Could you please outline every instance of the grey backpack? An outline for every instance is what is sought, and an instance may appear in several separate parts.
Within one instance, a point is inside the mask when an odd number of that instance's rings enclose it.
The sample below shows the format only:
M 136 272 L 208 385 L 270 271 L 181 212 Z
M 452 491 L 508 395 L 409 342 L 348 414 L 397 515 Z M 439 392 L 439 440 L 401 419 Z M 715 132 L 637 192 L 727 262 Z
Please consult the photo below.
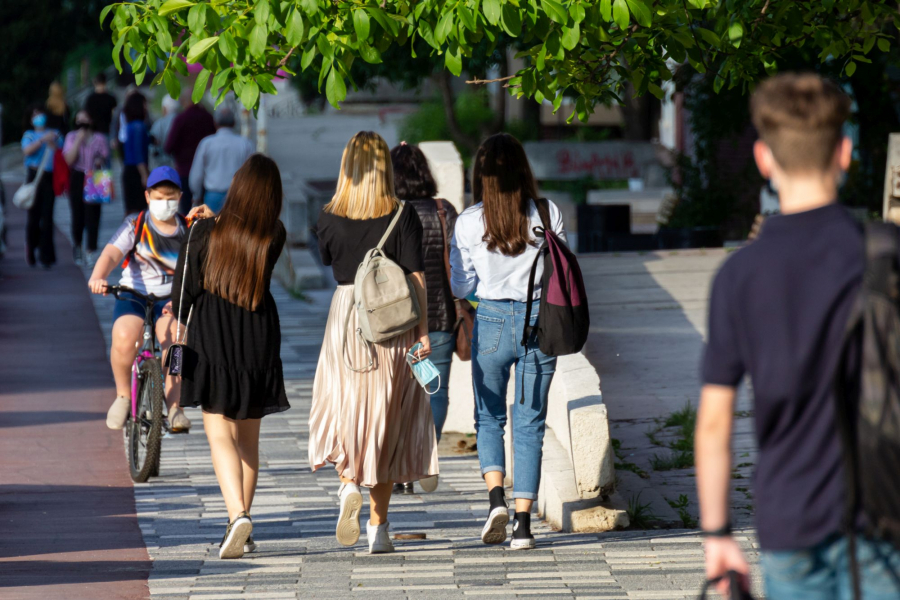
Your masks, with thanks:
M 383 342 L 410 330 L 419 323 L 420 309 L 415 290 L 401 267 L 385 255 L 383 247 L 399 220 L 405 204 L 401 202 L 396 214 L 376 247 L 368 251 L 359 266 L 354 281 L 354 303 L 346 315 L 344 333 L 344 357 L 347 367 L 356 372 L 366 371 L 374 365 L 370 344 Z M 368 365 L 360 369 L 353 368 L 348 359 L 346 353 L 350 317 L 354 309 L 357 313 L 359 325 L 355 333 L 369 351 L 370 356 Z

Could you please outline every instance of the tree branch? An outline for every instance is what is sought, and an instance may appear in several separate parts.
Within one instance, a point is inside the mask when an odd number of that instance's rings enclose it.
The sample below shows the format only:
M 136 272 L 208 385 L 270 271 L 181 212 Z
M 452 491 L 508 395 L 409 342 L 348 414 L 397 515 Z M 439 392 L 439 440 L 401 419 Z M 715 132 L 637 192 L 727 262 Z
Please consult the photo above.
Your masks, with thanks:
M 278 64 L 279 68 L 285 66 L 287 62 L 293 53 L 296 48 L 294 47 L 293 46 Z
M 508 81 L 516 77 L 515 75 L 508 76 L 487 80 L 476 78 L 472 80 L 468 80 L 464 83 L 470 84 L 474 84 L 479 85 L 493 83 Z

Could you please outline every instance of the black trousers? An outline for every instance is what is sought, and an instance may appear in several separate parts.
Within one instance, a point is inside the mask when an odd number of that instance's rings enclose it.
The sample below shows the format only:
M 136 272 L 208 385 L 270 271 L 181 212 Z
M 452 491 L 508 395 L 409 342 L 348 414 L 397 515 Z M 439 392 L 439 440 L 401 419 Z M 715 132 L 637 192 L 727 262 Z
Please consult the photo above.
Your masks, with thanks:
M 184 217 L 190 212 L 193 202 L 193 197 L 192 192 L 188 183 L 189 177 L 188 175 L 183 175 L 179 173 L 182 183 L 182 195 L 179 204 L 179 211 Z
M 125 216 L 135 213 L 140 212 L 146 208 L 147 204 L 144 192 L 145 191 L 141 176 L 137 166 L 133 165 L 125 165 L 123 171 L 123 186 L 124 206 Z
M 83 199 L 85 173 L 74 169 L 70 169 L 70 182 L 69 195 L 71 214 L 71 223 L 73 242 L 74 247 L 81 247 L 83 242 L 83 233 L 87 230 L 87 251 L 92 252 L 97 251 L 100 218 L 102 205 L 98 203 L 85 203 Z
M 30 264 L 34 264 L 35 250 L 41 263 L 48 266 L 56 262 L 54 239 L 53 210 L 55 199 L 52 179 L 54 173 L 45 171 L 37 186 L 34 203 L 28 211 L 26 225 L 26 259 Z M 33 182 L 37 174 L 37 169 L 28 168 L 28 182 Z

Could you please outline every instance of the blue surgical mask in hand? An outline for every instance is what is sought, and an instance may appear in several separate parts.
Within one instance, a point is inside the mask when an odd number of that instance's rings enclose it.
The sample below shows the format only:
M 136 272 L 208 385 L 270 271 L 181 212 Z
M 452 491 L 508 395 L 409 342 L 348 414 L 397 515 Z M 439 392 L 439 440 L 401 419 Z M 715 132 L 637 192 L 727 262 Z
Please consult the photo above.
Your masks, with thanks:
M 422 359 L 417 358 L 417 353 L 422 347 L 421 343 L 416 343 L 410 350 L 407 355 L 407 361 L 415 378 L 430 396 L 440 390 L 440 373 L 430 359 L 426 358 Z M 433 391 L 429 391 L 429 384 L 437 378 L 438 380 L 438 387 Z

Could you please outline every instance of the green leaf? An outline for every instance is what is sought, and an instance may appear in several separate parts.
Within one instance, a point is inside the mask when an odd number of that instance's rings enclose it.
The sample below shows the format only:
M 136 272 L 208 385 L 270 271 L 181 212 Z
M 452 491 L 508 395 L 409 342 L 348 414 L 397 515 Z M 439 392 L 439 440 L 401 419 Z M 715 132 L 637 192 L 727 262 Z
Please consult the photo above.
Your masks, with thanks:
M 651 9 L 644 3 L 644 0 L 626 0 L 628 5 L 638 24 L 644 27 L 650 27 L 652 23 Z
M 625 0 L 615 0 L 613 6 L 613 18 L 620 30 L 626 30 L 630 21 L 630 17 L 628 7 Z
M 302 14 L 299 10 L 293 9 L 287 20 L 286 33 L 286 37 L 290 45 L 294 47 L 299 46 L 302 42 L 305 31 L 305 27 Z
M 477 24 L 474 16 L 471 10 L 465 6 L 460 5 L 457 11 L 460 21 L 466 29 L 473 32 L 477 31 Z
M 503 5 L 501 16 L 501 23 L 506 33 L 513 37 L 517 37 L 521 34 L 522 28 L 521 14 L 518 8 L 509 3 Z
M 445 65 L 450 72 L 456 76 L 460 76 L 462 69 L 462 61 L 460 49 L 458 44 L 454 42 L 451 45 L 445 53 Z
M 710 30 L 702 27 L 697 27 L 696 31 L 704 41 L 710 45 L 718 48 L 721 44 L 721 38 L 717 34 Z
M 419 22 L 418 32 L 422 39 L 436 50 L 440 51 L 441 47 L 435 39 L 433 31 L 429 23 L 423 20 Z
M 259 58 L 264 54 L 268 36 L 267 26 L 262 23 L 257 23 L 253 28 L 250 34 L 249 41 L 249 50 L 251 55 L 255 58 Z
M 378 64 L 382 63 L 381 54 L 378 49 L 371 46 L 365 41 L 360 41 L 358 51 L 359 49 L 360 57 L 366 62 L 372 64 Z
M 255 107 L 259 97 L 259 87 L 257 83 L 251 80 L 246 82 L 241 91 L 240 98 L 242 105 L 249 110 L 253 110 Z
M 166 88 L 169 94 L 172 98 L 177 98 L 180 96 L 181 86 L 179 80 L 172 71 L 167 69 L 165 70 L 163 80 Z
M 316 44 L 319 51 L 323 56 L 327 62 L 331 62 L 334 57 L 334 47 L 328 42 L 327 37 L 323 34 L 319 34 L 316 39 Z
M 158 30 L 156 37 L 159 47 L 162 51 L 167 53 L 172 51 L 172 39 L 170 34 L 167 28 Z
M 845 72 L 848 77 L 852 77 L 855 72 L 857 68 L 857 67 L 856 63 L 851 61 L 847 64 L 845 68 Z
M 434 32 L 437 43 L 442 44 L 446 41 L 453 28 L 454 22 L 454 16 L 453 12 L 448 10 L 441 18 L 436 27 Z
M 542 45 L 542 46 L 536 58 L 535 64 L 538 71 L 544 71 L 545 67 L 545 62 L 548 51 L 546 43 Z
M 219 92 L 227 82 L 232 73 L 233 69 L 231 68 L 227 68 L 217 73 L 213 79 L 210 91 L 213 96 L 217 96 Z
M 126 40 L 126 36 L 121 36 L 118 40 L 114 47 L 112 57 L 117 70 L 120 74 L 122 72 L 121 58 L 123 46 Z
M 222 53 L 229 61 L 234 62 L 237 60 L 238 52 L 236 43 L 231 33 L 226 30 L 220 35 L 218 43 L 219 49 Z
M 601 17 L 606 23 L 611 22 L 612 18 L 612 4 L 611 0 L 601 0 L 599 7 Z
M 580 26 L 576 22 L 572 28 L 563 27 L 563 33 L 561 41 L 564 48 L 568 50 L 572 50 L 577 46 L 580 41 Z
M 339 103 L 343 101 L 346 97 L 347 92 L 346 85 L 341 75 L 336 68 L 332 68 L 328 76 L 326 84 L 326 96 L 330 104 L 336 108 L 340 108 Z
M 871 51 L 875 44 L 877 39 L 873 36 L 866 39 L 863 45 L 863 54 L 867 54 Z
M 270 14 L 270 8 L 268 0 L 258 0 L 256 7 L 254 11 L 254 20 L 259 24 L 267 24 Z
M 576 103 L 575 112 L 582 123 L 587 123 L 590 115 L 585 97 L 582 95 L 576 99 Z
M 205 92 L 211 74 L 209 70 L 204 69 L 198 74 L 194 84 L 192 95 L 192 101 L 196 104 L 201 101 Z
M 192 46 L 187 56 L 187 61 L 190 63 L 196 63 L 213 45 L 217 43 L 219 36 L 213 36 L 198 41 Z M 177 98 L 177 94 L 173 96 Z
M 657 98 L 661 100 L 664 98 L 665 94 L 664 90 L 660 88 L 657 84 L 653 83 L 649 83 L 647 87 L 648 91 L 652 94 Z
M 109 4 L 101 11 L 99 21 L 102 26 L 108 14 L 111 10 L 115 8 L 116 4 Z
M 729 26 L 728 33 L 729 39 L 734 46 L 738 48 L 740 47 L 744 32 L 743 26 L 741 22 L 736 20 Z
M 555 0 L 541 0 L 541 6 L 545 14 L 554 22 L 565 25 L 568 20 L 568 13 L 563 5 Z
M 310 40 L 307 45 L 302 55 L 301 62 L 301 70 L 306 70 L 309 66 L 313 60 L 315 56 L 317 48 L 315 41 Z
M 569 13 L 572 17 L 575 23 L 580 24 L 584 20 L 586 16 L 586 12 L 584 7 L 581 3 L 576 3 L 571 5 L 569 9 Z
M 890 47 L 891 45 L 889 40 L 885 38 L 878 38 L 877 44 L 880 51 L 886 53 L 890 51 Z
M 195 34 L 200 34 L 204 29 L 206 22 L 206 4 L 197 4 L 192 6 L 188 14 L 188 26 L 190 31 Z
M 193 6 L 195 3 L 188 0 L 168 0 L 159 7 L 158 15 L 164 17 L 170 14 L 184 9 Z
M 501 9 L 500 0 L 483 0 L 482 9 L 485 17 L 491 25 L 497 25 L 501 16 Z
M 364 41 L 369 38 L 370 28 L 370 16 L 363 10 L 357 9 L 352 12 L 353 25 L 357 35 L 357 39 L 360 41 Z

